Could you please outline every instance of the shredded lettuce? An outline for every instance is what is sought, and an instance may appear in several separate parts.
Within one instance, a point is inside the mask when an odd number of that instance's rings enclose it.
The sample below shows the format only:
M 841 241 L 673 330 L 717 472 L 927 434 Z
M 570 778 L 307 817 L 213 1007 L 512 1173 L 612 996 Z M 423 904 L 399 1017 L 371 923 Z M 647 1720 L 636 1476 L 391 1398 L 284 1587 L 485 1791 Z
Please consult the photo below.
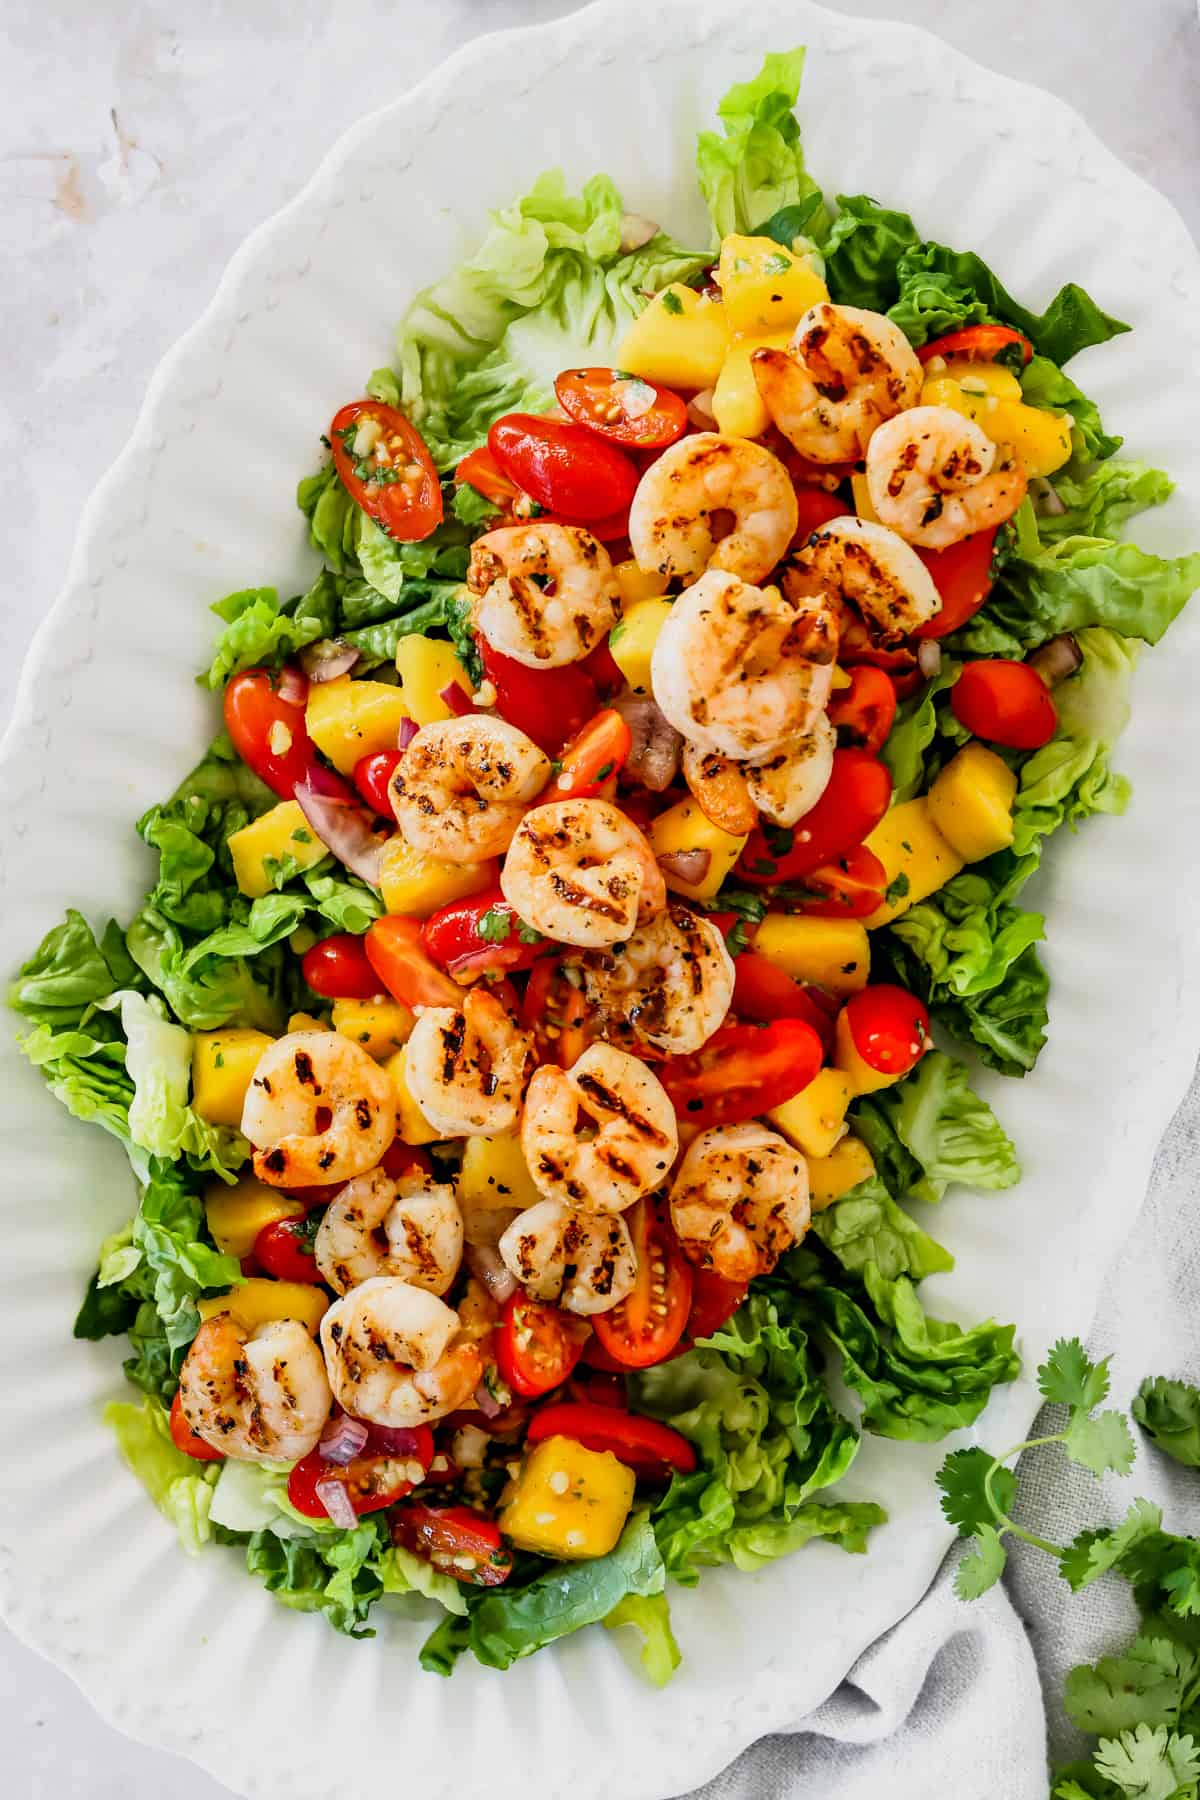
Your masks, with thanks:
M 811 202 L 789 222 L 789 242 L 802 231 L 820 244 L 830 223 L 816 182 L 806 169 L 799 126 L 794 113 L 803 72 L 805 50 L 798 48 L 788 52 L 767 54 L 757 77 L 731 87 L 717 106 L 724 133 L 701 132 L 697 147 L 697 177 L 712 220 L 715 247 L 727 233 L 760 233 L 768 223 L 776 223 L 783 210 Z

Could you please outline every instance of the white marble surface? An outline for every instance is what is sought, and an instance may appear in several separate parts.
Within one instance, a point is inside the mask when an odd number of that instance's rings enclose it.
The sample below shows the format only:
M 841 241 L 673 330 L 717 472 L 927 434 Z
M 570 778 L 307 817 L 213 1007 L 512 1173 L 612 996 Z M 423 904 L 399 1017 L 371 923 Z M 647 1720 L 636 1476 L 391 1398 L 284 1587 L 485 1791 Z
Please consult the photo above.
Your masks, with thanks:
M 562 0 L 416 0 L 212 0 L 200 8 L 172 0 L 5 0 L 0 7 L 0 64 L 6 75 L 0 130 L 0 446 L 8 476 L 0 491 L 0 532 L 7 567 L 1 595 L 0 725 L 7 717 L 24 648 L 63 579 L 81 504 L 127 437 L 155 363 L 204 307 L 227 260 L 250 229 L 298 191 L 337 132 L 414 81 L 467 35 L 572 11 Z M 995 68 L 1051 89 L 1073 104 L 1115 151 L 1174 200 L 1195 233 L 1200 227 L 1200 33 L 1195 0 L 1013 0 L 998 12 L 993 0 L 894 0 L 890 7 L 840 0 L 840 10 L 866 17 L 882 11 L 925 25 Z M 5 1791 L 29 1800 L 159 1800 L 219 1800 L 225 1789 L 177 1760 L 125 1741 L 97 1721 L 69 1683 L 0 1629 L 0 1721 L 5 1749 Z

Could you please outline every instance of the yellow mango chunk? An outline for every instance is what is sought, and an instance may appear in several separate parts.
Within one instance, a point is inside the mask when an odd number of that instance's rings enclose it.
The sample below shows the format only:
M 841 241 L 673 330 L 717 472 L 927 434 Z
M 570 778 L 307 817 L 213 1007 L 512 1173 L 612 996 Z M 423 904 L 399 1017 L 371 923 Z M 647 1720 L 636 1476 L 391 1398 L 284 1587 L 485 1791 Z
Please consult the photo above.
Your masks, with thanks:
M 305 870 L 317 865 L 328 852 L 295 800 L 280 803 L 229 837 L 228 844 L 239 890 L 248 897 L 257 898 L 274 891 L 275 874 L 281 867 L 293 872 Z
M 758 438 L 768 429 L 771 419 L 754 377 L 751 355 L 759 346 L 785 350 L 790 342 L 791 332 L 741 337 L 734 342 L 725 360 L 713 393 L 712 408 L 718 428 L 727 434 L 747 438 Z
M 415 1016 L 407 1006 L 386 996 L 381 996 L 370 1000 L 340 999 L 334 1002 L 332 1009 L 333 1029 L 363 1047 L 372 1058 L 382 1062 L 406 1044 L 415 1023 Z
M 714 386 L 729 348 L 730 334 L 722 303 L 675 282 L 653 297 L 628 330 L 617 359 L 621 368 L 650 381 L 684 389 L 701 390 Z
M 855 512 L 858 517 L 873 523 L 879 523 L 878 516 L 871 501 L 867 479 L 865 473 L 855 472 L 850 477 Z
M 395 1092 L 397 1119 L 397 1134 L 407 1145 L 418 1146 L 437 1141 L 440 1134 L 424 1116 L 409 1089 L 406 1070 L 406 1048 L 401 1048 L 386 1060 L 383 1066 L 390 1078 Z
M 609 1452 L 595 1452 L 570 1438 L 554 1436 L 536 1445 L 505 1495 L 499 1517 L 500 1530 L 517 1547 L 566 1560 L 603 1556 L 615 1546 L 628 1516 L 635 1490 L 635 1473 Z
M 544 1198 L 533 1181 L 517 1133 L 504 1133 L 490 1138 L 475 1136 L 466 1138 L 457 1191 L 460 1204 L 465 1208 L 486 1209 L 516 1208 L 523 1211 Z
M 381 893 L 387 913 L 423 918 L 454 900 L 466 897 L 494 885 L 498 878 L 498 865 L 494 859 L 478 863 L 453 864 L 429 857 L 414 849 L 397 833 L 384 846 L 380 874 Z
M 1013 371 L 1000 363 L 954 357 L 947 359 L 934 359 L 928 364 L 920 404 L 955 404 L 955 398 L 950 392 L 950 386 L 957 386 L 965 396 L 974 399 L 990 397 L 997 400 L 1021 402 L 1023 396 L 1019 380 Z
M 246 1028 L 222 1028 L 218 1030 L 194 1033 L 192 1041 L 192 1107 L 199 1117 L 212 1124 L 240 1127 L 245 1096 L 257 1064 L 274 1039 L 263 1032 Z
M 729 235 L 723 241 L 716 275 L 730 332 L 737 334 L 777 334 L 795 325 L 812 304 L 829 298 L 826 283 L 805 258 L 768 237 Z M 787 338 L 777 347 L 786 348 Z
M 875 1173 L 875 1166 L 870 1151 L 860 1139 L 847 1134 L 825 1157 L 807 1157 L 810 1192 L 810 1208 L 814 1212 L 823 1210 Z
M 303 1323 L 312 1336 L 316 1336 L 321 1321 L 330 1304 L 329 1297 L 315 1285 L 253 1277 L 224 1294 L 196 1301 L 197 1309 L 202 1320 L 229 1313 L 249 1332 L 268 1322 L 293 1319 Z
M 400 693 L 409 716 L 422 725 L 454 716 L 452 710 L 439 695 L 450 683 L 457 683 L 469 696 L 473 691 L 473 684 L 449 641 L 414 634 L 401 639 L 397 647 L 395 662 L 400 679 Z
M 401 725 L 410 716 L 406 700 L 397 686 L 347 675 L 310 686 L 305 719 L 310 738 L 342 774 L 350 775 L 360 757 L 382 750 L 396 748 Z
M 651 659 L 657 638 L 671 610 L 671 604 L 663 598 L 646 597 L 631 605 L 609 635 L 609 650 L 626 681 L 636 693 L 649 693 L 651 688 Z M 645 579 L 657 581 L 663 579 L 655 572 L 649 572 Z
M 623 610 L 626 620 L 632 610 L 641 602 L 661 596 L 666 593 L 669 583 L 668 578 L 656 569 L 643 570 L 634 558 L 628 558 L 614 565 L 614 574 L 620 590 Z M 622 629 L 619 625 L 614 630 Z
M 864 1095 L 890 1086 L 901 1080 L 908 1071 L 882 1072 L 871 1067 L 859 1054 L 853 1040 L 846 1013 L 843 1008 L 836 1023 L 834 1061 L 835 1067 L 845 1075 L 855 1095 Z
M 327 1021 L 309 1013 L 301 1011 L 291 1014 L 288 1020 L 286 1029 L 289 1034 L 303 1031 L 332 1029 Z
M 785 970 L 794 979 L 812 983 L 839 997 L 860 990 L 868 981 L 870 969 L 870 945 L 865 929 L 859 921 L 767 913 L 754 937 L 754 949 Z
M 893 807 L 865 841 L 867 846 L 883 864 L 887 877 L 887 899 L 864 921 L 869 930 L 887 923 L 917 902 L 929 896 L 960 871 L 964 860 L 944 837 L 931 816 L 926 797 L 921 796 Z
M 964 371 L 957 381 L 947 374 L 927 378 L 922 389 L 921 404 L 948 406 L 974 420 L 994 443 L 1010 445 L 1028 478 L 1048 476 L 1064 464 L 1072 453 L 1071 430 L 1066 416 L 1024 404 L 1020 384 L 1012 372 L 994 364 L 960 364 L 954 365 Z
M 301 1202 L 290 1200 L 278 1190 L 271 1189 L 252 1176 L 244 1176 L 232 1188 L 218 1181 L 212 1183 L 206 1191 L 204 1203 L 208 1227 L 219 1250 L 240 1259 L 250 1254 L 261 1229 L 280 1220 L 303 1216 L 305 1208 Z
M 852 1083 L 837 1069 L 824 1068 L 820 1070 L 806 1088 L 788 1100 L 769 1110 L 766 1116 L 785 1138 L 807 1157 L 826 1157 L 846 1132 L 845 1114 L 853 1095 Z
M 667 869 L 663 871 L 667 887 L 686 898 L 698 900 L 712 898 L 740 856 L 746 841 L 746 836 L 735 836 L 723 831 L 709 820 L 694 799 L 690 796 L 653 819 L 648 836 L 656 856 L 661 857 L 691 850 L 708 850 L 709 866 L 700 881 L 688 882 Z
M 936 778 L 926 797 L 930 819 L 963 861 L 977 861 L 1009 846 L 1013 839 L 1012 805 L 1017 789 L 1017 777 L 999 755 L 982 745 L 974 742 L 957 753 Z

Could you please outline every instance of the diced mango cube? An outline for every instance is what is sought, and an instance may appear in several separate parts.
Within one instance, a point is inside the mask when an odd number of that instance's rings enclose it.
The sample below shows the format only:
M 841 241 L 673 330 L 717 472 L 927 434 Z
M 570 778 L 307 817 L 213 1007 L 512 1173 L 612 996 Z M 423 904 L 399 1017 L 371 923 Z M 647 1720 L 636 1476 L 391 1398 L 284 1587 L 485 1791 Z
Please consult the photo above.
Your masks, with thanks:
M 245 1096 L 257 1064 L 273 1040 L 267 1033 L 246 1028 L 222 1028 L 217 1030 L 194 1033 L 192 1043 L 192 1107 L 199 1117 L 214 1125 L 240 1126 Z
M 386 996 L 370 999 L 340 999 L 334 1002 L 332 1009 L 333 1029 L 360 1045 L 376 1060 L 381 1061 L 391 1056 L 407 1042 L 415 1023 L 415 1016 L 407 1006 Z
M 498 1521 L 504 1534 L 516 1547 L 567 1560 L 600 1557 L 615 1546 L 628 1516 L 635 1490 L 635 1473 L 609 1452 L 595 1452 L 570 1438 L 555 1436 L 536 1444 L 504 1498 Z
M 306 710 L 306 725 L 311 739 L 342 774 L 351 774 L 357 761 L 365 755 L 396 747 L 401 726 L 410 715 L 405 697 L 397 686 L 368 679 L 355 679 L 347 675 L 310 686 Z
M 730 331 L 736 334 L 777 334 L 795 325 L 812 304 L 829 298 L 826 283 L 806 258 L 768 237 L 730 234 L 723 240 L 716 277 Z M 786 347 L 787 338 L 778 347 Z
M 929 364 L 922 391 L 920 404 L 955 404 L 949 389 L 955 385 L 970 399 L 991 398 L 1004 401 L 1021 401 L 1023 397 L 1019 379 L 1011 369 L 998 362 L 953 357 L 945 360 L 936 359 Z
M 756 348 L 764 347 L 785 350 L 790 342 L 790 332 L 741 337 L 733 343 L 723 365 L 713 393 L 712 410 L 719 430 L 731 435 L 747 438 L 758 438 L 769 428 L 771 418 L 754 377 L 751 355 Z
M 848 1134 L 825 1157 L 807 1157 L 811 1211 L 822 1211 L 876 1172 L 871 1152 L 860 1139 Z
M 628 558 L 614 565 L 614 573 L 620 592 L 625 619 L 640 602 L 663 596 L 669 585 L 669 578 L 656 569 L 643 570 L 634 558 Z
M 873 523 L 879 523 L 878 516 L 871 501 L 866 473 L 854 472 L 850 478 L 853 497 L 855 514 L 860 518 Z
M 469 695 L 473 692 L 473 685 L 450 641 L 414 634 L 402 638 L 397 646 L 395 662 L 400 678 L 400 692 L 409 715 L 422 725 L 454 716 L 453 711 L 441 697 L 442 691 L 455 682 Z
M 1024 404 L 1020 384 L 1012 372 L 996 364 L 957 363 L 949 366 L 961 371 L 956 380 L 947 373 L 927 378 L 922 389 L 921 404 L 948 406 L 974 420 L 994 443 L 1010 445 L 1028 478 L 1048 476 L 1064 464 L 1072 453 L 1071 430 L 1066 416 Z
M 449 863 L 425 855 L 411 847 L 398 832 L 384 845 L 380 873 L 381 894 L 388 913 L 424 919 L 444 905 L 495 885 L 498 878 L 498 865 L 494 859 L 478 863 Z
M 537 1203 L 544 1197 L 535 1185 L 524 1156 L 519 1134 L 510 1132 L 491 1137 L 473 1136 L 466 1138 L 458 1183 L 458 1198 L 463 1208 L 476 1209 L 514 1208 L 522 1211 Z
M 958 752 L 937 776 L 926 797 L 930 819 L 957 855 L 965 861 L 977 861 L 1011 845 L 1013 838 L 1012 807 L 1017 788 L 1017 777 L 1001 757 L 981 744 L 971 743 Z
M 740 856 L 747 837 L 732 835 L 722 830 L 708 819 L 693 797 L 689 796 L 653 819 L 648 836 L 656 856 L 663 857 L 693 850 L 709 851 L 709 866 L 699 881 L 686 881 L 668 868 L 663 871 L 667 887 L 687 898 L 697 900 L 712 898 Z
M 287 1024 L 287 1032 L 290 1034 L 295 1032 L 332 1029 L 327 1021 L 307 1012 L 300 1011 L 290 1015 Z
M 887 923 L 914 904 L 929 896 L 960 871 L 964 861 L 934 823 L 925 795 L 894 805 L 866 840 L 867 847 L 882 862 L 887 876 L 886 900 L 864 921 L 870 930 Z
M 769 912 L 759 926 L 754 939 L 754 950 L 785 970 L 794 979 L 812 983 L 839 997 L 857 991 L 867 984 L 870 970 L 870 944 L 863 925 L 856 920 L 830 919 Z
M 232 1188 L 216 1180 L 205 1192 L 205 1209 L 208 1227 L 219 1250 L 240 1259 L 249 1255 L 261 1230 L 279 1220 L 303 1216 L 305 1205 L 267 1186 L 252 1176 L 244 1176 Z
M 730 334 L 721 302 L 675 282 L 653 297 L 630 327 L 617 358 L 621 368 L 650 381 L 685 389 L 702 390 L 715 385 L 729 346 Z
M 901 1079 L 907 1071 L 882 1072 L 875 1069 L 862 1058 L 854 1042 L 845 1008 L 836 1022 L 834 1061 L 836 1068 L 845 1074 L 855 1096 L 868 1094 L 893 1085 Z
M 403 1142 L 412 1146 L 418 1146 L 437 1141 L 440 1134 L 427 1120 L 412 1095 L 408 1083 L 406 1069 L 406 1048 L 401 1048 L 388 1058 L 383 1066 L 391 1079 L 395 1094 L 397 1118 L 397 1134 Z
M 330 1302 L 324 1291 L 314 1285 L 263 1278 L 250 1278 L 226 1293 L 197 1301 L 197 1309 L 203 1321 L 228 1312 L 249 1332 L 270 1321 L 293 1319 L 302 1322 L 314 1338 Z
M 648 597 L 633 603 L 609 635 L 609 649 L 627 683 L 636 693 L 649 693 L 651 688 L 651 659 L 658 636 L 671 610 L 670 602 L 662 598 Z M 659 580 L 659 576 L 652 571 L 646 579 Z
M 853 1095 L 851 1083 L 838 1069 L 825 1068 L 820 1070 L 806 1088 L 768 1112 L 767 1117 L 786 1138 L 807 1157 L 826 1157 L 846 1132 L 845 1115 Z
M 238 888 L 246 897 L 257 898 L 274 891 L 276 874 L 282 870 L 291 873 L 308 869 L 320 862 L 328 853 L 326 845 L 320 840 L 295 800 L 280 803 L 230 836 L 228 842 Z

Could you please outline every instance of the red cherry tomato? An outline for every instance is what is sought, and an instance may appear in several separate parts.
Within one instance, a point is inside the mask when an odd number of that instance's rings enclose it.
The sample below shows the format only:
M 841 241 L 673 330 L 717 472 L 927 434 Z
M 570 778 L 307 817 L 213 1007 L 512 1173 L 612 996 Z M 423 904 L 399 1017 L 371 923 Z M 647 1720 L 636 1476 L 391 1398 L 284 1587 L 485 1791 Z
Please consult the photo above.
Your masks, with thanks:
M 430 915 L 421 926 L 421 944 L 435 963 L 459 980 L 478 975 L 529 968 L 548 948 L 547 941 L 523 927 L 498 885 L 480 894 L 452 902 Z
M 865 750 L 849 749 L 834 752 L 832 776 L 821 798 L 792 831 L 772 830 L 769 837 L 760 826 L 750 834 L 737 867 L 739 877 L 753 886 L 767 887 L 796 881 L 860 845 L 886 813 L 891 799 L 892 779 L 887 766 Z
M 1027 364 L 1034 354 L 1033 344 L 1021 333 L 1010 327 L 992 323 L 980 323 L 951 332 L 917 349 L 916 353 L 921 363 L 925 364 L 934 358 L 964 357 L 992 361 L 1002 352 L 1012 346 L 1020 346 L 1023 362 Z
M 594 684 L 600 696 L 607 698 L 619 693 L 625 684 L 625 677 L 613 658 L 607 639 L 601 643 L 580 662 L 582 669 Z
M 1057 713 L 1049 688 L 1034 668 L 1022 662 L 997 659 L 967 663 L 950 692 L 951 709 L 958 722 L 977 737 L 1011 748 L 1029 750 L 1040 748 L 1053 736 L 1057 726 Z
M 481 446 L 466 456 L 457 466 L 454 477 L 456 485 L 469 484 L 495 505 L 509 513 L 521 496 L 521 490 L 503 473 L 491 452 L 486 446 Z
M 531 1300 L 520 1288 L 506 1301 L 494 1339 L 496 1362 L 502 1377 L 515 1393 L 525 1398 L 539 1397 L 565 1382 L 581 1356 L 585 1335 L 577 1320 L 554 1306 Z
M 638 481 L 637 468 L 625 454 L 581 426 L 527 413 L 512 413 L 496 421 L 489 430 L 488 445 L 501 470 L 543 507 L 570 520 L 607 520 L 628 510 Z
M 632 733 L 624 717 L 614 709 L 604 709 L 593 717 L 561 752 L 562 770 L 545 792 L 545 798 L 554 800 L 593 797 L 623 766 L 632 749 Z
M 694 1268 L 692 1306 L 687 1325 L 686 1338 L 692 1342 L 711 1336 L 729 1320 L 741 1305 L 747 1294 L 749 1283 L 732 1281 L 708 1269 Z
M 317 762 L 317 752 L 308 735 L 305 718 L 308 682 L 297 670 L 252 669 L 233 676 L 225 690 L 223 705 L 225 726 L 240 757 L 277 795 L 292 800 L 296 785 L 307 779 Z
M 929 1019 L 927 1009 L 917 997 L 903 988 L 889 984 L 871 984 L 847 1001 L 843 1014 L 856 1052 L 869 1067 L 880 1073 L 901 1076 L 913 1068 L 929 1044 Z
M 279 1220 L 266 1225 L 257 1235 L 253 1254 L 260 1267 L 266 1274 L 279 1280 L 317 1286 L 322 1284 L 323 1279 L 315 1260 L 311 1236 L 302 1220 Z
M 588 1008 L 582 992 L 568 980 L 559 962 L 552 956 L 537 961 L 530 974 L 521 1006 L 520 1021 L 522 1028 L 534 1034 L 535 1050 L 539 1063 L 554 1063 L 563 1068 L 570 1068 L 593 1039 L 588 1027 Z
M 491 1587 L 504 1583 L 512 1569 L 512 1555 L 503 1545 L 498 1527 L 491 1519 L 465 1506 L 435 1507 L 415 1502 L 399 1511 L 392 1521 L 392 1540 L 430 1562 L 436 1569 L 466 1584 Z
M 696 1466 L 696 1454 L 691 1444 L 681 1433 L 656 1421 L 608 1406 L 564 1401 L 546 1406 L 534 1413 L 527 1434 L 527 1443 L 532 1445 L 554 1436 L 570 1437 L 595 1451 L 609 1451 L 647 1480 L 667 1479 L 672 1471 L 690 1473 Z
M 311 947 L 304 955 L 301 966 L 305 981 L 317 994 L 330 999 L 369 999 L 381 994 L 381 981 L 369 962 L 363 937 L 352 933 L 340 933 L 323 940 Z
M 795 489 L 798 511 L 798 525 L 792 540 L 792 547 L 804 546 L 813 532 L 822 528 L 832 520 L 846 515 L 847 507 L 843 501 L 822 486 L 795 485 Z
M 380 1167 L 394 1181 L 409 1173 L 416 1171 L 432 1176 L 434 1170 L 433 1158 L 422 1148 L 408 1145 L 398 1136 L 383 1154 Z
M 897 704 L 895 686 L 881 669 L 863 664 L 850 672 L 850 687 L 833 692 L 827 708 L 829 720 L 837 728 L 839 745 L 864 749 L 877 755 L 892 728 Z
M 880 859 L 863 844 L 804 876 L 803 886 L 808 896 L 788 905 L 788 910 L 795 910 L 807 916 L 841 918 L 867 918 L 882 904 L 888 878 L 886 870 Z
M 392 539 L 415 542 L 428 536 L 443 520 L 443 504 L 440 480 L 423 438 L 402 412 L 382 402 L 369 399 L 344 406 L 333 418 L 328 434 L 336 471 L 353 499 Z M 375 434 L 372 448 L 356 448 L 362 436 Z
M 398 748 L 373 752 L 358 760 L 353 771 L 353 782 L 358 791 L 379 815 L 387 819 L 395 819 L 389 792 L 390 779 L 403 755 Z
M 180 1393 L 177 1391 L 172 1401 L 169 1413 L 169 1427 L 171 1438 L 177 1449 L 198 1461 L 224 1461 L 223 1455 L 192 1430 L 183 1412 Z
M 614 368 L 592 367 L 565 371 L 555 380 L 555 391 L 560 407 L 575 422 L 609 441 L 641 450 L 665 448 L 682 436 L 687 426 L 686 402 L 667 388 Z
M 692 1270 L 679 1249 L 675 1234 L 661 1212 L 649 1199 L 641 1199 L 623 1215 L 631 1234 L 637 1258 L 637 1278 L 632 1292 L 609 1311 L 597 1315 L 591 1320 L 597 1339 L 616 1362 L 625 1367 L 642 1368 L 664 1361 L 673 1353 L 683 1333 L 691 1306 Z
M 610 1369 L 590 1362 L 586 1354 L 586 1347 L 598 1347 L 598 1340 L 592 1337 L 585 1348 L 585 1353 L 567 1385 L 567 1393 L 573 1401 L 627 1411 L 627 1395 L 623 1366 L 601 1349 L 601 1355 L 614 1366 Z
M 731 1010 L 741 1021 L 766 1024 L 781 1019 L 801 1019 L 815 1031 L 827 1056 L 832 1053 L 836 1006 L 831 1012 L 827 998 L 820 990 L 803 987 L 775 963 L 752 951 L 741 953 L 735 960 L 735 984 Z
M 824 1061 L 822 1038 L 811 1024 L 790 1016 L 765 1025 L 725 1023 L 697 1053 L 668 1057 L 655 1067 L 679 1117 L 704 1128 L 746 1121 L 796 1095 L 812 1081 Z
M 291 1505 L 306 1517 L 324 1520 L 330 1515 L 316 1489 L 320 1483 L 335 1481 L 343 1486 L 358 1516 L 381 1510 L 407 1495 L 424 1477 L 434 1456 L 434 1437 L 426 1425 L 407 1430 L 389 1430 L 384 1443 L 369 1437 L 363 1453 L 344 1466 L 325 1461 L 318 1446 L 292 1468 L 286 1491 Z
M 983 606 L 993 586 L 991 569 L 998 527 L 971 535 L 943 551 L 918 550 L 918 554 L 928 569 L 942 598 L 942 610 L 913 633 L 917 639 L 940 639 L 959 629 Z
M 493 649 L 482 635 L 477 639 L 486 680 L 490 680 L 496 691 L 496 709 L 502 717 L 526 733 L 548 756 L 556 757 L 564 744 L 576 735 L 597 710 L 596 687 L 577 663 L 554 669 L 531 669 Z
M 365 939 L 366 954 L 380 982 L 392 997 L 410 1007 L 425 1006 L 460 1007 L 463 990 L 431 960 L 422 945 L 422 921 L 401 915 L 385 915 L 370 926 Z

